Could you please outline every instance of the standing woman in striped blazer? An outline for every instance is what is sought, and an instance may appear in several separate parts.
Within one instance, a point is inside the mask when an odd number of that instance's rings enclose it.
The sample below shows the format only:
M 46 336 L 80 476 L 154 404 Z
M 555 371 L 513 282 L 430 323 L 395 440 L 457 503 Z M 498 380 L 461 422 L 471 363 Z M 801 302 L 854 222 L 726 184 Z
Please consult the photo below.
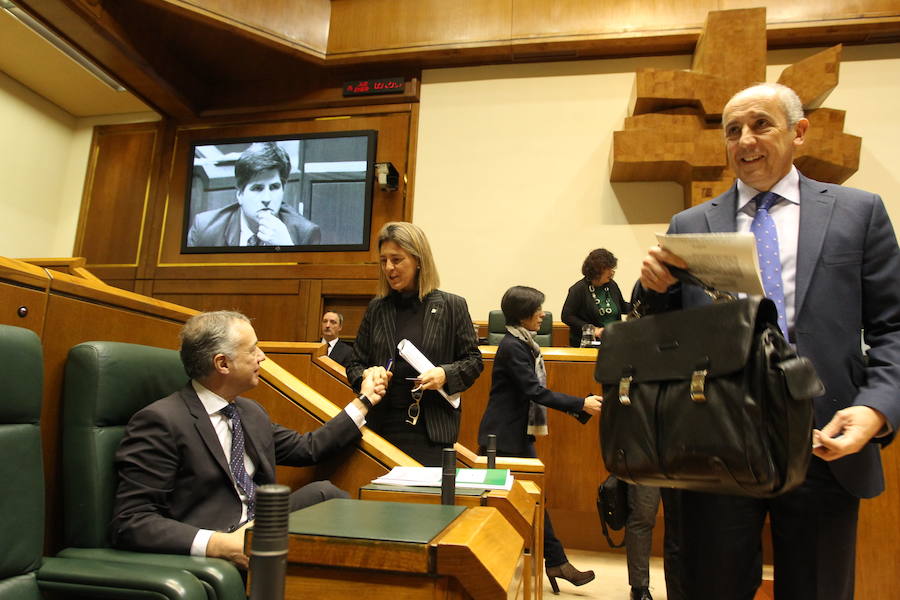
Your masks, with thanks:
M 439 278 L 427 239 L 420 228 L 408 222 L 389 222 L 380 230 L 378 237 L 381 267 L 377 295 L 368 306 L 356 336 L 353 356 L 346 369 L 348 380 L 355 391 L 359 392 L 361 382 L 371 369 L 387 371 L 390 381 L 385 398 L 367 414 L 367 425 L 422 464 L 428 466 L 441 466 L 442 447 L 452 446 L 458 438 L 460 415 L 459 399 L 453 396 L 471 387 L 484 367 L 466 302 L 462 297 L 438 289 Z M 401 357 L 396 347 L 401 340 L 409 340 L 436 366 L 420 374 Z M 451 399 L 446 398 L 436 390 L 443 390 Z

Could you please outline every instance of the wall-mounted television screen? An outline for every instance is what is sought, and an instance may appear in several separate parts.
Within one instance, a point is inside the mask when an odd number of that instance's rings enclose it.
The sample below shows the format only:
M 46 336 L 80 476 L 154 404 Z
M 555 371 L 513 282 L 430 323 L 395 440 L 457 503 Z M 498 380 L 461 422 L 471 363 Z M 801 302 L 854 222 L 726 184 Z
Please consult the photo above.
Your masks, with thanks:
M 253 138 L 192 141 L 182 243 L 182 253 L 334 251 L 368 250 L 376 141 L 376 131 L 365 130 Z

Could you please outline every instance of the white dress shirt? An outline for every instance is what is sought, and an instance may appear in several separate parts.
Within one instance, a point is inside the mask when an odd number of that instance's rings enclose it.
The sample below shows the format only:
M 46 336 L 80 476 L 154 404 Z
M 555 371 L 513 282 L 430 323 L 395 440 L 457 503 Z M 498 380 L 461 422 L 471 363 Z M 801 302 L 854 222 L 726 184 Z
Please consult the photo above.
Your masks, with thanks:
M 232 422 L 220 412 L 228 403 L 228 402 L 193 379 L 192 385 L 205 409 L 216 432 L 225 456 L 226 463 L 230 465 L 231 455 L 232 433 Z M 191 556 L 206 556 L 206 549 L 213 530 L 200 529 L 194 539 L 191 548 Z M 241 488 L 235 483 L 234 488 L 241 501 L 242 509 L 240 521 L 243 522 L 247 520 L 248 510 L 248 498 Z M 245 451 L 244 458 L 244 464 L 247 474 L 252 478 L 255 472 L 255 466 Z
M 330 341 L 326 341 L 323 337 L 320 343 L 328 345 L 327 354 L 329 357 L 331 353 L 339 338 L 336 337 Z
M 231 457 L 232 427 L 231 421 L 220 412 L 228 402 L 193 379 L 191 383 L 206 411 L 215 430 L 225 455 L 226 463 L 230 464 Z M 206 556 L 207 547 L 214 530 L 199 529 L 191 545 L 190 554 L 193 556 Z M 346 406 L 344 410 L 357 426 L 361 429 L 365 424 L 365 416 L 351 403 Z M 240 487 L 234 482 L 235 490 L 240 499 L 242 507 L 240 522 L 246 522 L 248 514 L 248 498 Z M 245 451 L 244 456 L 244 463 L 247 474 L 252 478 L 255 472 L 255 465 Z
M 796 265 L 800 217 L 800 204 L 799 174 L 793 165 L 788 174 L 774 185 L 770 191 L 784 198 L 771 207 L 769 211 L 777 229 L 779 252 L 782 269 L 782 281 L 784 293 L 786 323 L 789 331 L 793 330 L 796 312 L 795 299 Z M 737 184 L 738 193 L 737 232 L 749 232 L 757 208 L 751 201 L 760 191 L 753 188 L 738 179 Z

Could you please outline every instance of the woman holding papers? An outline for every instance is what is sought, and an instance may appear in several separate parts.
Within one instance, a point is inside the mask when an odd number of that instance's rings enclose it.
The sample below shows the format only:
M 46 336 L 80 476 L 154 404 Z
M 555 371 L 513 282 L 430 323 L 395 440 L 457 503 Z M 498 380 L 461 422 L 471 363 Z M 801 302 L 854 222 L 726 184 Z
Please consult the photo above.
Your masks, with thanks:
M 495 357 L 489 402 L 480 424 L 478 438 L 482 454 L 490 434 L 497 435 L 497 454 L 505 456 L 536 457 L 535 435 L 547 435 L 546 407 L 550 407 L 580 417 L 600 413 L 602 399 L 594 394 L 581 398 L 546 389 L 546 375 L 540 348 L 532 338 L 544 317 L 542 306 L 545 294 L 531 287 L 514 286 L 505 293 L 501 301 L 501 308 L 505 318 L 507 332 L 500 342 Z M 556 579 L 561 578 L 579 586 L 594 580 L 594 571 L 579 571 L 569 563 L 562 545 L 555 536 L 549 516 L 545 510 L 544 553 L 546 572 L 554 592 L 558 592 Z
M 630 304 L 626 303 L 618 286 L 613 279 L 617 264 L 617 258 L 608 250 L 600 248 L 591 251 L 584 261 L 582 267 L 583 278 L 570 287 L 562 311 L 562 319 L 570 328 L 569 344 L 574 347 L 582 346 L 582 337 L 586 325 L 595 340 L 599 340 L 603 327 L 608 323 L 619 320 L 632 309 Z
M 459 393 L 470 387 L 484 368 L 467 304 L 463 298 L 438 289 L 439 278 L 427 239 L 420 228 L 408 222 L 389 222 L 380 230 L 378 238 L 381 266 L 377 296 L 369 305 L 360 325 L 354 346 L 354 354 L 347 367 L 347 377 L 356 392 L 369 370 L 387 371 L 391 378 L 384 400 L 368 412 L 367 425 L 422 464 L 428 466 L 440 466 L 442 448 L 455 444 L 459 430 Z

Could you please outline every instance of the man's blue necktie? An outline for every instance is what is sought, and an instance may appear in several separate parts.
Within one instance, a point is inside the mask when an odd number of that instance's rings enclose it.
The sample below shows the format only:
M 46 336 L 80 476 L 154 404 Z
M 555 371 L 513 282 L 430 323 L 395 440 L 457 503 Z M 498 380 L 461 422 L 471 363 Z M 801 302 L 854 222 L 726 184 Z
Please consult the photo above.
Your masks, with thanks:
M 778 324 L 784 335 L 788 335 L 783 284 L 777 231 L 774 221 L 769 212 L 770 208 L 782 198 L 773 192 L 762 192 L 753 198 L 757 208 L 750 230 L 755 236 L 758 257 L 765 295 L 775 303 L 778 314 Z
M 232 421 L 232 436 L 230 468 L 236 482 L 245 494 L 247 498 L 248 510 L 247 519 L 254 519 L 255 497 L 255 484 L 246 471 L 244 462 L 245 446 L 244 435 L 240 415 L 233 404 L 229 404 L 219 411 Z

